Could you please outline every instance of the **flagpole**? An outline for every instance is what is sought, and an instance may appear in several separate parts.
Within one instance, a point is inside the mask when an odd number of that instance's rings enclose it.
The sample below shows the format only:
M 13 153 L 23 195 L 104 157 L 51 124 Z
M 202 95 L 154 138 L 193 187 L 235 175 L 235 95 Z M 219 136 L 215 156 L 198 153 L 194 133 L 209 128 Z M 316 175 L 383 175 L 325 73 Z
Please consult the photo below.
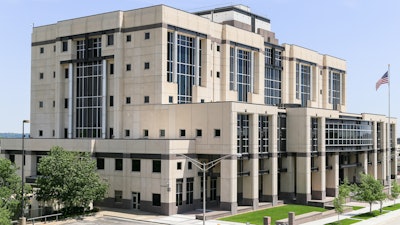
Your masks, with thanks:
M 388 141 L 389 139 L 388 145 L 387 162 L 387 179 L 389 188 L 388 190 L 389 196 L 391 193 L 391 143 L 391 122 L 390 124 L 391 119 L 391 115 L 390 104 L 391 106 L 390 97 L 390 64 L 388 64 L 388 117 L 389 115 L 388 122 Z

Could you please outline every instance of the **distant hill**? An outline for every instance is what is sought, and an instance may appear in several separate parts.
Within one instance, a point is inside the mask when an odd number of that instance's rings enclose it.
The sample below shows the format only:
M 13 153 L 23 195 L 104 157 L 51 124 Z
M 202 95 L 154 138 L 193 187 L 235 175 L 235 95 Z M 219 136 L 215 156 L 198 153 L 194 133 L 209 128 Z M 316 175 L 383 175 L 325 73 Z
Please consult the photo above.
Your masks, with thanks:
M 0 133 L 0 138 L 21 138 L 22 136 L 22 134 L 16 133 Z M 28 135 L 25 135 L 25 137 L 28 137 Z

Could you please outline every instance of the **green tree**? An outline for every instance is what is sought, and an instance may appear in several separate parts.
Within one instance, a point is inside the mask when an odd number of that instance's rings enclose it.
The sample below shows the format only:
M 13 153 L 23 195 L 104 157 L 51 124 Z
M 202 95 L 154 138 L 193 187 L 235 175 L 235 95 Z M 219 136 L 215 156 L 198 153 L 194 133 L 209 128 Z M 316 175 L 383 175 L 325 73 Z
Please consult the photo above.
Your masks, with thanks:
M 393 197 L 394 203 L 394 204 L 396 203 L 396 199 L 399 197 L 400 193 L 400 186 L 395 179 L 393 182 L 392 180 L 391 195 L 392 199 Z
M 108 185 L 99 175 L 96 170 L 96 161 L 91 158 L 89 153 L 73 152 L 64 150 L 63 148 L 56 146 L 52 148 L 47 156 L 43 157 L 39 163 L 38 170 L 42 175 L 37 179 L 37 184 L 39 189 L 37 192 L 37 199 L 40 201 L 46 201 L 50 202 L 55 201 L 63 206 L 67 212 L 76 208 L 83 208 L 84 211 L 89 208 L 90 203 L 103 199 L 108 189 Z
M 346 201 L 346 198 L 349 197 L 350 193 L 351 193 L 352 187 L 349 183 L 347 179 L 345 179 L 343 183 L 344 184 L 339 185 L 339 192 L 338 196 L 334 198 L 333 202 L 334 208 L 336 212 L 338 215 L 338 223 L 340 219 L 340 214 L 342 214 L 344 210 L 344 205 Z
M 15 218 L 20 215 L 21 211 L 20 203 L 21 201 L 21 177 L 16 174 L 17 169 L 15 165 L 9 160 L 4 158 L 0 158 L 0 219 L 0 224 L 10 224 L 12 218 Z M 30 185 L 25 185 L 25 194 L 31 191 Z
M 369 203 L 370 207 L 370 214 L 372 210 L 372 203 L 379 201 L 379 202 L 385 199 L 386 195 L 383 191 L 383 186 L 380 182 L 370 175 L 368 174 L 361 174 L 361 182 L 359 186 L 356 186 L 355 190 L 355 196 L 354 196 L 356 200 L 363 201 Z

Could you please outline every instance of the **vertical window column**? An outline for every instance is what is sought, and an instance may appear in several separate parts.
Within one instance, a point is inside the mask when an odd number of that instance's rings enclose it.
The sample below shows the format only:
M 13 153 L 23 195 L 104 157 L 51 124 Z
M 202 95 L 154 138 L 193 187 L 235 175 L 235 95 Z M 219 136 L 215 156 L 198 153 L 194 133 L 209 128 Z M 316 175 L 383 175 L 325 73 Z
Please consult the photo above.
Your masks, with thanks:
M 178 36 L 177 31 L 174 31 L 173 34 L 173 66 L 173 83 L 177 83 L 177 71 L 178 53 L 178 46 L 177 42 Z
M 104 60 L 102 62 L 102 78 L 103 76 L 102 83 L 102 115 L 101 121 L 102 119 L 102 125 L 101 136 L 102 138 L 106 138 L 106 127 L 107 116 L 106 118 L 107 112 L 107 103 L 106 105 L 107 97 L 107 62 L 108 61 Z
M 68 79 L 69 77 L 68 84 L 68 106 L 69 104 L 68 113 L 68 136 L 67 136 L 70 140 L 73 136 L 73 113 L 74 107 L 73 103 L 74 103 L 73 99 L 74 87 L 74 83 L 73 64 L 71 63 L 69 63 L 68 72 Z
M 201 58 L 200 51 L 200 38 L 198 37 L 196 37 L 195 42 L 195 67 L 194 74 L 195 76 L 194 85 L 199 86 L 200 84 L 200 56 Z
M 250 89 L 250 93 L 254 93 L 254 51 L 251 51 L 250 58 Z

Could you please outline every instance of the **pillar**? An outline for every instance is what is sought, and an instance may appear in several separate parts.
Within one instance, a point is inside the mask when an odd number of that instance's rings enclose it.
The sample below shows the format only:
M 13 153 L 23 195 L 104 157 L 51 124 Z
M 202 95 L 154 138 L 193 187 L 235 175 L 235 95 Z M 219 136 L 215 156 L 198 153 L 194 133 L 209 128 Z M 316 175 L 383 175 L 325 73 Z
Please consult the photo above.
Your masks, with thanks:
M 318 169 L 317 171 L 313 171 L 311 172 L 312 180 L 312 198 L 314 199 L 321 200 L 325 199 L 326 195 L 326 163 L 325 140 L 325 119 L 319 118 L 318 121 L 318 151 L 319 153 L 317 159 L 316 157 L 315 166 L 319 168 Z
M 276 146 L 277 140 L 277 114 L 268 117 L 269 119 L 268 135 L 269 133 L 268 159 L 265 159 L 264 168 L 270 172 L 263 175 L 262 195 L 260 200 L 270 202 L 274 205 L 276 205 L 278 200 L 278 163 L 277 144 Z
M 235 157 L 230 157 L 232 158 L 231 160 L 227 159 L 221 161 L 221 188 L 220 203 L 220 207 L 222 210 L 226 210 L 231 211 L 232 215 L 237 213 L 237 160 Z
M 243 203 L 246 205 L 252 205 L 254 210 L 258 208 L 259 199 L 258 198 L 258 182 L 259 176 L 258 165 L 259 163 L 258 158 L 258 114 L 252 114 L 250 120 L 250 145 L 249 152 L 250 158 L 245 166 L 250 172 L 250 176 L 243 176 Z
M 106 125 L 107 117 L 107 75 L 107 60 L 102 60 L 102 108 L 101 129 L 101 136 L 103 139 L 106 138 L 106 134 L 107 124 Z
M 72 63 L 69 63 L 68 73 L 68 129 L 68 137 L 69 139 L 73 138 L 73 129 L 74 131 L 73 121 L 74 101 L 74 72 L 73 74 L 74 68 Z
M 326 195 L 328 196 L 335 197 L 338 195 L 339 177 L 339 153 L 333 153 L 328 156 L 325 157 L 328 157 L 328 161 L 327 159 L 328 165 L 326 166 L 330 167 L 326 170 Z

